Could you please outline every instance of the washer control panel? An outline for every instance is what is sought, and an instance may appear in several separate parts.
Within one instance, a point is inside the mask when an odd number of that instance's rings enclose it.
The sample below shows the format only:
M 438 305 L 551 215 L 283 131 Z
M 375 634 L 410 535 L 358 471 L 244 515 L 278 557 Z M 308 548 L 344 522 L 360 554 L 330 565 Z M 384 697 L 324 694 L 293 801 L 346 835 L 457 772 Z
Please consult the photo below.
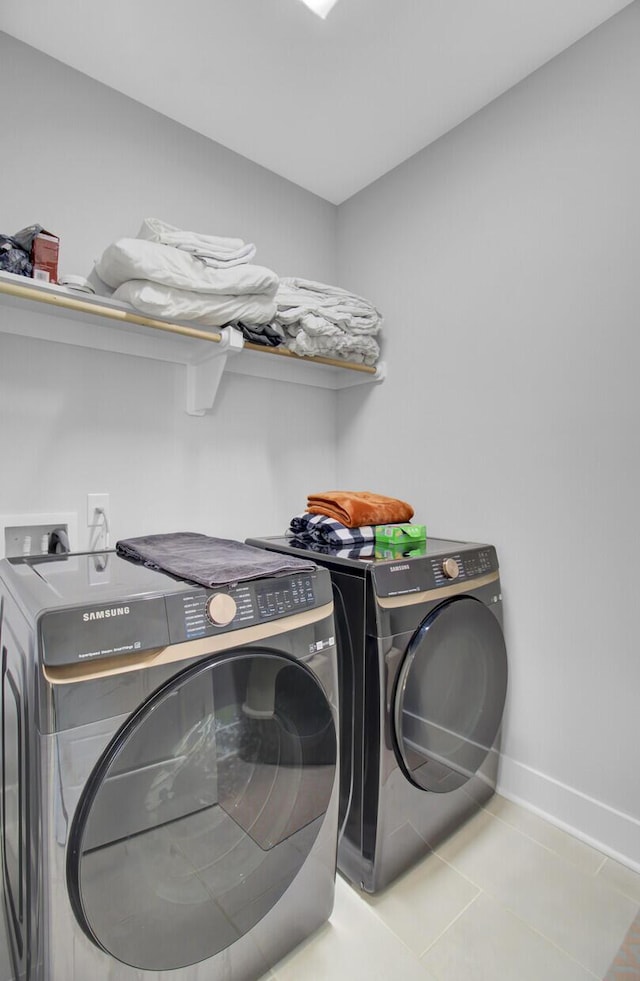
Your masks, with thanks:
M 152 571 L 105 552 L 105 564 L 98 568 L 93 555 L 44 556 L 33 560 L 9 562 L 8 572 L 23 592 L 33 611 L 39 662 L 52 667 L 110 659 L 134 658 L 143 653 L 194 639 L 210 637 L 293 617 L 297 614 L 332 604 L 331 578 L 328 571 L 311 563 L 291 560 L 295 569 L 281 575 L 259 578 L 217 588 L 206 588 Z M 95 575 L 102 576 L 97 596 Z M 262 633 L 276 634 L 277 630 L 273 628 Z M 281 632 L 291 629 L 285 621 Z
M 331 597 L 330 586 L 326 584 L 324 569 L 299 574 L 256 580 L 218 589 L 196 588 L 166 597 L 171 639 L 173 643 L 196 639 L 250 626 L 291 615 L 329 601 Z

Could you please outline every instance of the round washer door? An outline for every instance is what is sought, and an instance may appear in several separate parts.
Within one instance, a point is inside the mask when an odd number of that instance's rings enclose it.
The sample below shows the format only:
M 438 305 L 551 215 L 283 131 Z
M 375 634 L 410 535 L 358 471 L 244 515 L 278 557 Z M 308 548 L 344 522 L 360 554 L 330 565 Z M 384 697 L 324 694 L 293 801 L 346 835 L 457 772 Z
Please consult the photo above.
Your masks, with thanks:
M 302 664 L 275 652 L 254 650 L 209 658 L 179 673 L 150 696 L 116 734 L 100 758 L 84 788 L 71 826 L 67 863 L 67 886 L 76 917 L 89 939 L 115 959 L 142 971 L 171 971 L 204 961 L 233 944 L 270 911 L 293 881 L 311 851 L 327 812 L 336 776 L 337 737 L 331 705 L 315 676 Z
M 507 657 L 502 629 L 496 618 L 484 604 L 468 595 L 449 600 L 431 612 L 410 641 L 398 678 L 394 710 L 396 745 L 407 775 L 419 788 L 440 793 L 450 792 L 461 786 L 475 774 L 492 747 L 500 726 L 506 697 L 507 677 Z

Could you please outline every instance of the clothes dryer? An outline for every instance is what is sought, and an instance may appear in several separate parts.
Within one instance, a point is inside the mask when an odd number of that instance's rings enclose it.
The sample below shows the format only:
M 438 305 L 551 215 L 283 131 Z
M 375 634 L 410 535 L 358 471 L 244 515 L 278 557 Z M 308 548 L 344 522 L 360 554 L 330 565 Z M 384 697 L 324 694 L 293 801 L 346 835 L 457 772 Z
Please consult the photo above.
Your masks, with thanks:
M 489 799 L 496 787 L 500 732 L 507 687 L 507 658 L 502 626 L 502 597 L 496 548 L 488 545 L 429 538 L 424 555 L 374 559 L 372 547 L 348 556 L 291 547 L 289 538 L 248 539 L 251 545 L 311 558 L 330 569 L 334 593 L 340 680 L 341 798 L 338 867 L 348 879 L 370 893 L 380 890 L 432 849 Z
M 258 977 L 328 918 L 333 907 L 338 816 L 337 755 L 337 675 L 330 577 L 324 568 L 251 581 L 214 591 L 180 581 L 106 553 L 3 560 L 0 564 L 0 647 L 2 654 L 2 860 L 5 910 L 15 977 L 23 981 L 161 981 L 244 981 Z

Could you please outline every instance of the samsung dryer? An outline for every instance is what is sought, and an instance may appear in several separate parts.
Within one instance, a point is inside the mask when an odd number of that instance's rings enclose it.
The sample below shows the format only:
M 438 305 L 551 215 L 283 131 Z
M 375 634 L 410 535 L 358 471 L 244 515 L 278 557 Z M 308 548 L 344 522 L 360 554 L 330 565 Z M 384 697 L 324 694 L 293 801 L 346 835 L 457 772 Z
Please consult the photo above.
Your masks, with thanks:
M 188 584 L 108 552 L 5 560 L 0 563 L 0 647 L 2 654 L 2 869 L 9 944 L 16 977 L 22 981 L 244 981 L 258 977 L 329 917 L 334 899 L 338 809 L 337 764 L 337 671 L 330 577 L 324 568 L 245 582 L 215 591 Z
M 330 569 L 334 592 L 340 679 L 341 798 L 338 867 L 344 875 L 369 893 L 382 889 L 450 834 L 494 793 L 497 776 L 500 730 L 507 689 L 507 658 L 502 626 L 502 597 L 496 549 L 488 545 L 429 538 L 423 554 L 375 559 L 373 546 L 347 556 L 292 547 L 286 538 L 249 539 L 249 544 L 310 558 Z

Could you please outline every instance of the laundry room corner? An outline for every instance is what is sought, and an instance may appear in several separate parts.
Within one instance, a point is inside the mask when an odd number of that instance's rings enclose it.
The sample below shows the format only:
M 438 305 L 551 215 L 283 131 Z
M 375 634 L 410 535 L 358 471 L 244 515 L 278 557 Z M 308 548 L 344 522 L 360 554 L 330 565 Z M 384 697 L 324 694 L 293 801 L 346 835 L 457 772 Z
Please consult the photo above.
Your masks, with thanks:
M 631 981 L 640 981 L 640 766 L 636 556 L 640 555 L 639 320 L 640 303 L 640 0 L 455 0 L 248 0 L 205 3 L 0 0 L 2 174 L 0 178 L 0 854 L 1 872 L 0 981 Z
M 185 413 L 187 373 L 183 364 L 43 340 L 68 325 L 43 313 L 11 307 L 1 315 L 12 318 L 11 333 L 0 333 L 0 408 L 7 423 L 0 431 L 2 457 L 24 461 L 3 488 L 0 513 L 73 511 L 84 519 L 87 494 L 99 488 L 110 492 L 112 541 L 132 533 L 193 528 L 234 538 L 249 533 L 283 530 L 311 484 L 324 485 L 335 483 L 336 395 L 330 388 L 224 372 L 213 406 L 200 418 Z M 21 183 L 30 193 L 6 199 L 2 223 L 17 228 L 38 219 L 60 235 L 60 270 L 87 275 L 109 242 L 125 234 L 134 235 L 144 215 L 162 212 L 189 226 L 235 230 L 257 244 L 260 262 L 286 273 L 334 282 L 337 278 L 335 254 L 336 207 L 259 166 L 5 34 L 0 34 L 2 62 L 22 82 L 20 106 L 6 99 L 0 107 L 2 126 L 12 133 L 12 151 L 21 158 Z M 78 525 L 78 547 L 87 547 L 90 531 L 82 519 Z M 49 180 L 40 181 L 45 144 Z M 66 105 L 63 115 L 52 111 L 53 105 Z M 164 337 L 155 340 L 161 358 Z
M 353 391 L 340 392 L 338 470 L 343 484 L 373 482 L 380 471 L 380 432 L 387 435 L 383 459 L 391 489 L 419 502 L 431 532 L 494 542 L 500 556 L 510 673 L 499 789 L 634 868 L 640 867 L 640 790 L 628 774 L 640 771 L 640 752 L 635 730 L 640 669 L 634 646 L 634 573 L 629 559 L 640 547 L 635 511 L 640 467 L 635 426 L 640 406 L 635 374 L 640 283 L 636 268 L 640 244 L 637 214 L 640 149 L 635 96 L 640 84 L 640 5 L 635 3 L 457 127 L 339 207 L 339 252 L 343 281 L 372 296 L 386 312 L 385 356 L 395 368 L 385 385 L 370 391 L 365 412 Z

